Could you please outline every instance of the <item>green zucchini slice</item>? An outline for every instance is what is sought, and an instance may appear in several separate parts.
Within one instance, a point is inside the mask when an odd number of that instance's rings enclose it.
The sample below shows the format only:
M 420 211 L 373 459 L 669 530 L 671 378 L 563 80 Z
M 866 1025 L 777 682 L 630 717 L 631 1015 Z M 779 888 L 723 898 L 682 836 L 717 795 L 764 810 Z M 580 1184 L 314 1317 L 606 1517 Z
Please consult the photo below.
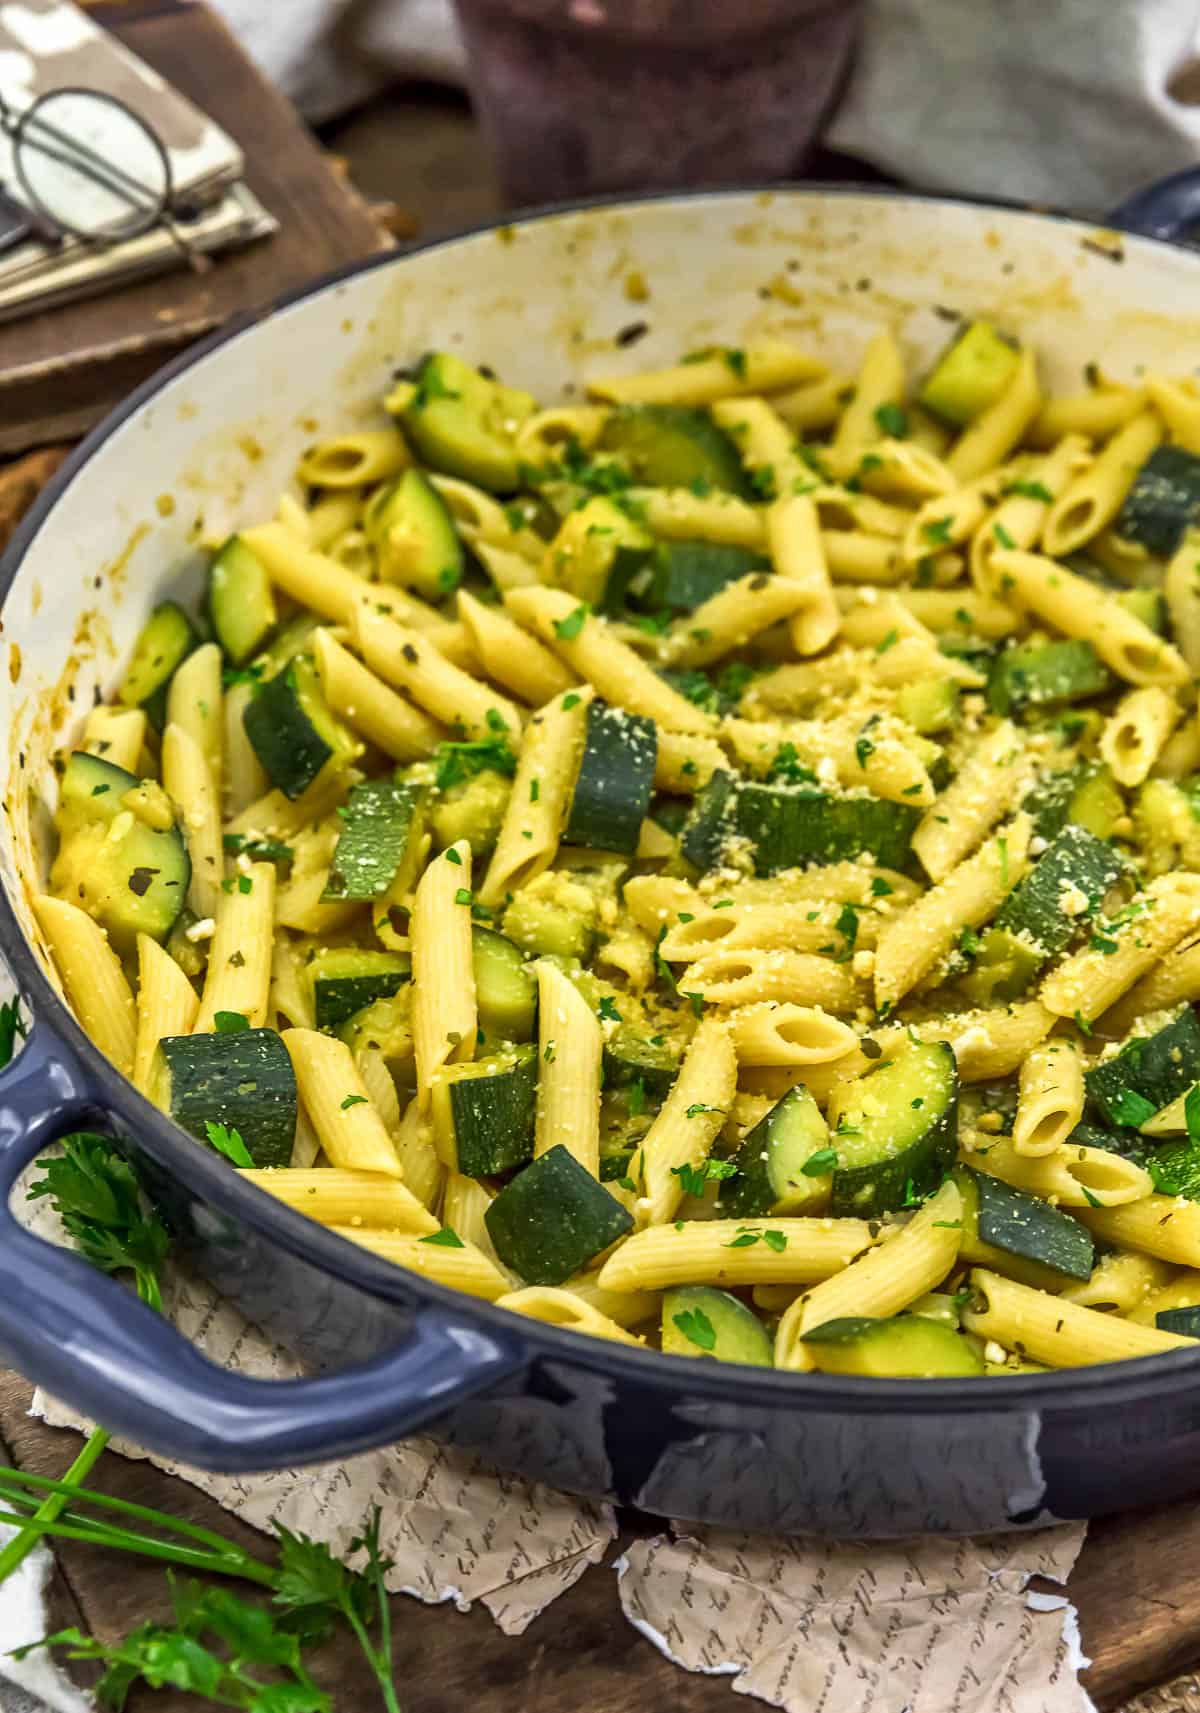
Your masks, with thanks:
M 207 607 L 215 637 L 227 659 L 235 666 L 241 666 L 262 648 L 279 621 L 273 586 L 267 569 L 239 535 L 229 537 L 214 557 L 209 569 L 207 587 Z
M 1200 1077 L 1200 1025 L 1190 1005 L 1157 1032 L 1129 1041 L 1116 1056 L 1093 1067 L 1084 1075 L 1089 1107 L 1108 1126 L 1135 1128 L 1186 1092 Z
M 1032 1284 L 1044 1284 L 1046 1268 L 1056 1276 L 1058 1289 L 1068 1280 L 1088 1280 L 1094 1267 L 1095 1257 L 1093 1239 L 1084 1224 L 1039 1198 L 1020 1191 L 987 1174 L 960 1165 L 953 1174 L 962 1194 L 964 1206 L 964 1233 L 962 1255 L 976 1264 L 995 1265 L 996 1269 Z M 1013 1260 L 1039 1270 L 1013 1273 Z
M 660 546 L 658 573 L 649 599 L 643 604 L 650 609 L 682 613 L 692 611 L 732 582 L 746 575 L 771 569 L 770 561 L 758 552 L 737 545 L 684 540 L 664 543 Z
M 624 1089 L 640 1083 L 644 1093 L 656 1101 L 665 1099 L 679 1072 L 679 1052 L 663 1037 L 645 1037 L 629 1026 L 623 1026 L 616 1031 L 603 1050 L 602 1068 L 604 1088 L 609 1089 Z
M 494 848 L 511 794 L 511 777 L 496 768 L 486 767 L 474 776 L 443 789 L 429 806 L 429 820 L 439 849 L 444 849 L 462 839 L 470 843 L 474 858 L 484 856 Z
M 805 1346 L 819 1372 L 889 1378 L 954 1378 L 984 1374 L 984 1360 L 974 1343 L 946 1323 L 915 1314 L 887 1318 L 845 1317 L 827 1322 L 802 1335 Z
M 566 844 L 632 855 L 637 849 L 641 825 L 649 807 L 657 755 L 657 729 L 653 720 L 593 700 L 588 706 L 584 746 L 563 840 Z
M 964 327 L 945 349 L 920 390 L 919 402 L 938 417 L 955 426 L 964 427 L 995 402 L 1010 382 L 1019 360 L 1019 347 L 984 320 L 977 320 Z
M 970 968 L 957 982 L 958 988 L 972 1005 L 983 1007 L 998 1002 L 1007 1002 L 1020 996 L 1046 960 L 1043 950 L 1008 929 L 994 926 L 984 932 L 970 962 Z
M 392 998 L 411 977 L 411 960 L 407 954 L 339 946 L 318 951 L 307 966 L 306 972 L 312 991 L 316 1024 L 321 1030 L 335 1030 L 378 1000 Z
M 1151 553 L 1167 558 L 1175 553 L 1187 528 L 1200 520 L 1200 457 L 1180 446 L 1165 444 L 1155 448 L 1139 470 L 1121 508 L 1115 527 L 1118 534 L 1143 546 Z
M 435 1140 L 440 1156 L 464 1175 L 478 1178 L 508 1172 L 530 1160 L 533 1154 L 537 1095 L 537 1059 L 534 1045 L 522 1045 L 467 1063 L 444 1066 L 433 1085 L 431 1106 Z M 553 1223 L 557 1216 L 549 1203 L 539 1216 Z
M 385 581 L 403 585 L 434 601 L 447 597 L 460 585 L 465 567 L 465 555 L 447 505 L 426 477 L 411 467 L 372 497 L 363 513 L 363 531 L 374 548 L 381 577 Z
M 154 608 L 136 641 L 126 674 L 116 698 L 125 707 L 143 709 L 155 730 L 162 731 L 166 721 L 167 694 L 170 680 L 179 665 L 198 646 L 199 638 L 187 615 L 177 603 L 168 600 Z
M 1155 1326 L 1162 1330 L 1193 1338 L 1200 1338 L 1200 1306 L 1185 1306 L 1159 1311 L 1155 1317 Z
M 679 405 L 622 405 L 610 414 L 600 441 L 601 449 L 621 455 L 636 482 L 654 487 L 683 488 L 705 484 L 737 494 L 746 494 L 747 487 L 738 450 L 732 439 L 704 412 Z
M 1046 643 L 1018 643 L 1007 648 L 994 659 L 989 673 L 986 694 L 992 711 L 1002 716 L 1029 707 L 1053 707 L 1094 697 L 1114 689 L 1116 681 L 1089 641 L 1070 639 Z
M 604 612 L 620 611 L 620 594 L 631 585 L 645 567 L 652 571 L 655 561 L 655 543 L 647 531 L 607 497 L 595 496 L 567 515 L 546 551 L 544 577 L 555 586 L 569 591 Z
M 1078 825 L 1068 824 L 1061 830 L 1007 899 L 995 919 L 995 927 L 1013 934 L 1049 956 L 1063 952 L 1101 910 L 1107 893 L 1126 872 L 1126 864 L 1117 850 Z
M 291 1061 L 280 1035 L 272 1029 L 262 1028 L 226 1033 L 209 1033 L 161 1039 L 161 1102 L 180 1126 L 203 1141 L 209 1122 L 237 1129 L 257 1167 L 287 1166 L 291 1158 L 297 1112 L 297 1087 Z
M 949 730 L 957 725 L 959 717 L 959 686 L 950 678 L 930 678 L 907 684 L 901 687 L 896 696 L 896 710 L 899 717 L 922 736 Z
M 71 753 L 62 777 L 55 823 L 60 842 L 49 880 L 55 893 L 84 909 L 107 930 L 115 948 L 124 954 L 133 950 L 139 932 L 164 942 L 184 908 L 192 869 L 185 841 L 174 821 L 172 805 L 161 788 L 84 751 Z
M 773 1346 L 764 1324 L 742 1301 L 728 1292 L 709 1286 L 680 1286 L 665 1290 L 662 1301 L 661 1346 L 664 1353 L 769 1367 L 773 1365 Z
M 416 390 L 399 415 L 403 430 L 421 460 L 434 469 L 500 493 L 514 492 L 522 483 L 515 441 L 516 430 L 537 408 L 532 395 L 500 384 L 452 355 L 432 352 L 423 359 L 415 373 Z
M 811 786 L 746 783 L 737 791 L 734 806 L 734 831 L 753 846 L 755 873 L 767 876 L 786 868 L 813 863 L 826 864 L 871 853 L 882 867 L 903 870 L 910 859 L 912 834 L 920 818 L 919 809 L 866 794 L 842 795 Z
M 518 890 L 506 907 L 501 923 L 503 934 L 527 953 L 585 961 L 589 958 L 596 935 L 597 901 L 593 892 L 564 873 L 549 871 Z
M 393 997 L 377 999 L 356 1012 L 337 1028 L 338 1037 L 348 1045 L 356 1056 L 365 1049 L 379 1050 L 390 1069 L 405 1076 L 407 1082 L 411 1082 L 413 1053 L 411 1014 L 411 989 L 406 981 L 396 991 Z
M 373 899 L 383 895 L 391 886 L 404 859 L 423 793 L 418 786 L 386 779 L 374 779 L 354 785 L 341 812 L 344 824 L 336 846 L 323 896 L 324 901 Z
M 832 1178 L 831 1213 L 868 1218 L 904 1206 L 932 1192 L 953 1164 L 957 1146 L 958 1078 L 954 1053 L 947 1043 L 906 1042 L 867 1076 L 836 1086 L 828 1104 L 830 1145 L 838 1155 Z
M 632 1231 L 634 1220 L 613 1195 L 560 1144 L 542 1154 L 502 1188 L 485 1213 L 485 1224 L 499 1258 L 529 1284 L 558 1285 L 582 1268 L 595 1256 Z
M 697 795 L 680 834 L 679 850 L 682 856 L 701 871 L 707 871 L 719 863 L 725 846 L 736 827 L 736 803 L 738 780 L 734 774 L 718 769 Z
M 537 1012 L 537 980 L 517 945 L 500 933 L 480 926 L 472 926 L 472 958 L 479 1024 L 487 1037 L 514 1042 L 528 1042 L 534 1035 Z
M 738 1175 L 720 1185 L 719 1202 L 721 1216 L 745 1219 L 770 1214 L 783 1215 L 797 1213 L 812 1204 L 833 1163 L 821 1161 L 820 1154 L 829 1150 L 829 1130 L 810 1092 L 798 1083 L 748 1132 L 733 1159 Z M 818 1168 L 824 1165 L 825 1171 L 806 1175 L 806 1163 L 816 1155 Z
M 298 798 L 316 778 L 326 764 L 345 765 L 360 751 L 355 738 L 328 709 L 313 664 L 302 655 L 260 686 L 243 713 L 244 730 L 270 781 L 290 799 Z

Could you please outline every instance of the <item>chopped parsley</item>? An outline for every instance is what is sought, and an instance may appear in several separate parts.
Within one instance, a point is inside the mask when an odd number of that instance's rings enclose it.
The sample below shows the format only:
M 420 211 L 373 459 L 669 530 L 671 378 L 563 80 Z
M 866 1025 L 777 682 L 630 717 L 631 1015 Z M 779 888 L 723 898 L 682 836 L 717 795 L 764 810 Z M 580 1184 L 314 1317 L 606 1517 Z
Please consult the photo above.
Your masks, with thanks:
M 340 1110 L 345 1111 L 359 1104 L 367 1104 L 367 1097 L 359 1094 L 349 1094 L 344 1098 L 340 1104 Z
M 553 628 L 556 636 L 563 640 L 574 640 L 579 637 L 590 610 L 588 603 L 582 603 L 563 619 L 554 621 Z
M 907 413 L 901 405 L 893 402 L 887 402 L 874 409 L 874 421 L 884 435 L 899 439 L 906 438 L 908 431 L 908 422 Z
M 686 1309 L 673 1317 L 673 1322 L 686 1339 L 699 1348 L 711 1352 L 716 1348 L 716 1332 L 710 1319 L 700 1308 Z
M 993 523 L 993 534 L 1002 547 L 1009 549 L 1015 549 L 1017 544 L 1014 538 L 1001 522 L 997 521 Z
M 621 1022 L 621 1015 L 614 1000 L 610 996 L 606 995 L 601 997 L 598 1007 L 598 1015 L 603 1021 Z
M 419 1241 L 432 1245 L 460 1249 L 465 1247 L 463 1241 L 451 1227 L 443 1226 L 439 1231 L 424 1236 Z
M 827 1147 L 816 1151 L 802 1164 L 801 1170 L 804 1175 L 814 1177 L 825 1175 L 836 1169 L 838 1162 L 838 1156 L 835 1148 Z
M 237 1127 L 228 1127 L 223 1124 L 210 1121 L 205 1124 L 206 1137 L 212 1147 L 227 1158 L 235 1165 L 242 1168 L 253 1168 L 254 1162 Z
M 488 770 L 511 777 L 516 771 L 516 758 L 505 734 L 495 738 L 461 742 L 446 742 L 437 746 L 433 758 L 436 769 L 435 784 L 438 791 L 445 791 Z M 489 727 L 494 711 L 489 710 Z
M 247 1016 L 239 1012 L 227 1010 L 219 1010 L 214 1013 L 214 1028 L 216 1033 L 233 1033 L 247 1030 L 251 1027 Z

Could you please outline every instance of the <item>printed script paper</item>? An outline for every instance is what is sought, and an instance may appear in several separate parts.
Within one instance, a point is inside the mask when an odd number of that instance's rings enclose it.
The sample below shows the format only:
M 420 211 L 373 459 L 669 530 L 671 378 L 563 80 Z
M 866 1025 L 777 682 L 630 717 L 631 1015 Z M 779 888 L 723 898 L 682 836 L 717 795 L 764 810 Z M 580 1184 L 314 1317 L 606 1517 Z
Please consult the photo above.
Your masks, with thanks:
M 620 1603 L 630 1622 L 675 1662 L 691 1671 L 730 1675 L 733 1689 L 798 1713 L 1085 1713 L 1090 1705 L 1074 1674 L 1082 1664 L 1072 1610 L 1062 1598 L 1026 1595 L 1031 1576 L 1065 1582 L 1083 1540 L 1082 1526 L 963 1541 L 842 1543 L 806 1538 L 780 1541 L 712 1529 L 635 1542 L 617 1563 Z M 346 1552 L 370 1503 L 380 1504 L 383 1548 L 395 1561 L 387 1585 L 428 1602 L 483 1603 L 503 1631 L 516 1636 L 605 1553 L 616 1532 L 610 1507 L 573 1498 L 519 1477 L 499 1475 L 471 1453 L 418 1438 L 339 1463 L 263 1476 L 216 1476 L 152 1456 L 151 1462 L 194 1483 L 243 1520 L 266 1530 L 275 1519 Z M 169 1283 L 165 1311 L 215 1363 L 266 1378 L 286 1378 L 299 1370 L 262 1332 L 200 1281 L 177 1274 Z M 33 1410 L 53 1426 L 82 1427 L 76 1414 L 39 1392 Z M 31 1221 L 44 1236 L 57 1236 L 53 1214 L 36 1203 Z M 149 1454 L 118 1439 L 113 1448 L 135 1459 Z

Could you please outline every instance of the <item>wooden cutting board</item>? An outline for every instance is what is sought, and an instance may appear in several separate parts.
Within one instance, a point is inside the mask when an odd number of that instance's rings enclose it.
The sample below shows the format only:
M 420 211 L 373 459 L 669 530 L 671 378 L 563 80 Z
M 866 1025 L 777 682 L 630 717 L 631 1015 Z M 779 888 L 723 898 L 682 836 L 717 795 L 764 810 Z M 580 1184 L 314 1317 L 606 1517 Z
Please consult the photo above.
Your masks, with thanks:
M 677 1713 L 732 1713 L 728 1680 L 687 1673 L 673 1665 L 628 1625 L 619 1608 L 614 1573 L 602 1565 L 591 1569 L 520 1637 L 505 1637 L 480 1605 L 465 1615 L 450 1607 L 428 1607 L 404 1595 L 393 1597 L 396 1678 L 406 1713 L 576 1713 L 627 1713 L 633 1703 Z M 1102 1713 L 1200 1660 L 1200 1501 L 1102 1520 L 1092 1526 L 1068 1591 L 1080 1614 L 1084 1649 L 1094 1661 L 1083 1682 Z M 163 1570 L 151 1563 L 62 1542 L 53 1616 L 57 1624 L 75 1623 L 105 1640 L 114 1640 L 141 1621 L 169 1617 Z M 90 1480 L 111 1494 L 191 1518 L 260 1550 L 263 1539 L 192 1486 L 144 1464 L 105 1454 Z M 27 1415 L 33 1389 L 17 1375 L 0 1373 L 0 1436 L 14 1465 L 58 1477 L 79 1445 L 77 1436 L 49 1428 Z M 323 1649 L 314 1673 L 341 1713 L 366 1713 L 375 1703 L 374 1687 L 352 1641 Z M 193 1713 L 195 1699 L 165 1691 L 131 1696 L 127 1713 Z M 1154 1698 L 1154 1713 L 1192 1710 L 1186 1691 L 1177 1698 Z M 626 1515 L 628 1533 L 657 1533 L 660 1523 Z

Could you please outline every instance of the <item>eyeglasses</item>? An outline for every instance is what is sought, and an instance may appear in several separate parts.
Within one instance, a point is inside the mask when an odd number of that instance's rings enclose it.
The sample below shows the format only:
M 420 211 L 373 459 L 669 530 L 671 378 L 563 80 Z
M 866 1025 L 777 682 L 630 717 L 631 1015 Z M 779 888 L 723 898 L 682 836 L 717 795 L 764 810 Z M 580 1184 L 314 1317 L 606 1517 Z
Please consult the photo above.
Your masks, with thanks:
M 162 226 L 194 267 L 208 265 L 188 244 L 176 225 L 175 193 L 169 152 L 154 129 L 117 97 L 84 88 L 69 87 L 47 92 L 19 112 L 0 95 L 0 132 L 11 140 L 12 168 L 21 196 L 14 196 L 0 180 L 0 252 L 32 237 L 54 249 L 70 237 L 93 246 L 116 243 Z

